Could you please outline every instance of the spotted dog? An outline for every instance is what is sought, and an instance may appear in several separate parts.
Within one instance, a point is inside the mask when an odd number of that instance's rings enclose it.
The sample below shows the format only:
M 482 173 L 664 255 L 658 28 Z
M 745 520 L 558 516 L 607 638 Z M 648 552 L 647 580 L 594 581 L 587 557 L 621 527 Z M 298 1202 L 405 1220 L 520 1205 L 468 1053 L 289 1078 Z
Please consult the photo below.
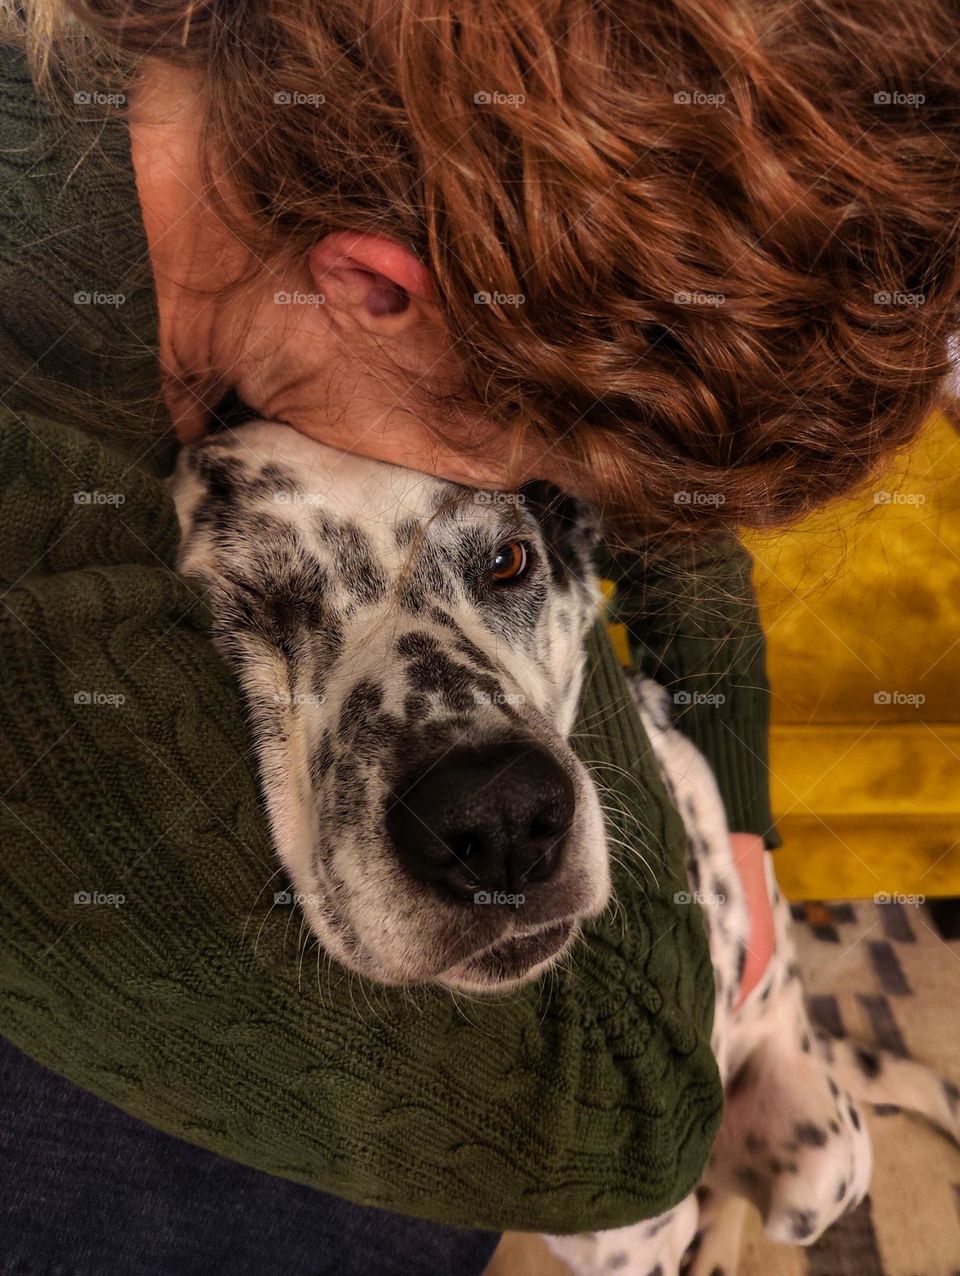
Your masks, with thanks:
M 424 475 L 331 450 L 277 424 L 252 421 L 183 451 L 172 486 L 182 529 L 179 570 L 203 584 L 212 607 L 214 641 L 239 680 L 247 706 L 273 839 L 311 928 L 327 952 L 350 969 L 385 984 L 434 983 L 469 992 L 502 992 L 537 977 L 569 948 L 583 922 L 607 908 L 611 888 L 601 808 L 591 778 L 568 744 L 583 677 L 585 637 L 596 616 L 598 589 L 591 561 L 598 532 L 588 509 L 540 484 L 513 494 L 476 492 Z M 865 1195 L 872 1153 L 857 1101 L 892 1102 L 919 1112 L 958 1137 L 957 1091 L 914 1063 L 817 1038 L 808 1021 L 792 943 L 790 916 L 768 861 L 768 884 L 776 920 L 776 948 L 768 973 L 740 1007 L 735 1004 L 750 931 L 719 792 L 705 759 L 671 724 L 665 692 L 638 677 L 631 686 L 663 777 L 686 825 L 689 888 L 703 907 L 716 977 L 717 1005 L 712 1043 L 727 1095 L 722 1126 L 699 1191 L 659 1218 L 604 1233 L 546 1238 L 577 1275 L 670 1276 L 735 1272 L 744 1203 L 756 1205 L 774 1239 L 807 1244 Z

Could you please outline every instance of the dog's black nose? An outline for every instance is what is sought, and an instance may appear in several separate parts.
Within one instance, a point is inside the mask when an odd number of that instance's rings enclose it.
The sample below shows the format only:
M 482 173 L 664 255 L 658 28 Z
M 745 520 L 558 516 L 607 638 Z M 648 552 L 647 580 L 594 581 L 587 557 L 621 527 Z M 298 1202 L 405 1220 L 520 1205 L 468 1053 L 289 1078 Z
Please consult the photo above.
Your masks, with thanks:
M 573 782 L 555 759 L 543 748 L 523 742 L 453 750 L 440 761 L 407 776 L 396 786 L 387 807 L 387 827 L 406 870 L 419 880 L 429 882 L 464 900 L 481 892 L 523 893 L 526 886 L 549 879 L 561 861 L 564 841 L 573 819 L 575 800 Z

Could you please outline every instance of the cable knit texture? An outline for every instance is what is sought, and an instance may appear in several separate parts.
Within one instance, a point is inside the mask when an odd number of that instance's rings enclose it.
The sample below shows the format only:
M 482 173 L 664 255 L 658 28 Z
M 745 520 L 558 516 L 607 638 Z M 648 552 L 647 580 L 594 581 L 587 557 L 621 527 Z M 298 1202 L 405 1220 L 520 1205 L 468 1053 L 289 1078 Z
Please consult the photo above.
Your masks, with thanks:
M 701 1173 L 720 1117 L 721 1093 L 709 1042 L 714 982 L 698 910 L 673 903 L 683 888 L 683 829 L 663 790 L 620 668 L 599 625 L 592 639 L 578 748 L 624 816 L 611 831 L 643 854 L 613 869 L 619 908 L 589 929 L 562 970 L 506 1000 L 456 999 L 439 990 L 387 990 L 364 983 L 327 962 L 303 933 L 296 910 L 273 902 L 285 884 L 271 850 L 237 689 L 211 649 L 205 600 L 171 569 L 178 530 L 164 481 L 173 447 L 156 395 L 156 314 L 124 125 L 66 120 L 34 98 L 22 57 L 7 50 L 0 61 L 0 126 L 2 130 L 0 500 L 4 693 L 0 702 L 0 1028 L 40 1062 L 156 1127 L 244 1163 L 367 1203 L 458 1225 L 564 1231 L 614 1227 L 663 1210 L 689 1192 Z M 43 406 L 52 383 L 61 404 Z

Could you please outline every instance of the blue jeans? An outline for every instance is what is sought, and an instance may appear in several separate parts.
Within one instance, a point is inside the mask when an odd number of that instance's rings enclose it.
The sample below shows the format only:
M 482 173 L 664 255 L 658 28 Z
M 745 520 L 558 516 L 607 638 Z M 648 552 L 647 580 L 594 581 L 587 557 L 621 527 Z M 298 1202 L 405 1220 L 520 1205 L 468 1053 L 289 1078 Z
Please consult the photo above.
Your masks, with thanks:
M 227 1160 L 155 1130 L 49 1072 L 0 1037 L 0 1271 L 9 1276 L 481 1276 L 499 1238 L 494 1233 L 461 1231 L 358 1206 Z

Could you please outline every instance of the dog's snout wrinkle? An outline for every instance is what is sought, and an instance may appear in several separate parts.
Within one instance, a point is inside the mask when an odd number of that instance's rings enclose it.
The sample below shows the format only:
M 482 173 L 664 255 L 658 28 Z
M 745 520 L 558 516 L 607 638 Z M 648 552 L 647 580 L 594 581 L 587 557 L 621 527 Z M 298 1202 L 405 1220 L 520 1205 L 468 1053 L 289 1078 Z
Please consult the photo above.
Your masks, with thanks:
M 411 772 L 397 784 L 388 803 L 387 827 L 405 869 L 418 881 L 425 882 L 458 899 L 470 900 L 479 892 L 524 893 L 551 878 L 559 867 L 575 810 L 575 790 L 569 775 L 546 749 L 533 744 L 511 742 L 451 750 L 442 760 Z

